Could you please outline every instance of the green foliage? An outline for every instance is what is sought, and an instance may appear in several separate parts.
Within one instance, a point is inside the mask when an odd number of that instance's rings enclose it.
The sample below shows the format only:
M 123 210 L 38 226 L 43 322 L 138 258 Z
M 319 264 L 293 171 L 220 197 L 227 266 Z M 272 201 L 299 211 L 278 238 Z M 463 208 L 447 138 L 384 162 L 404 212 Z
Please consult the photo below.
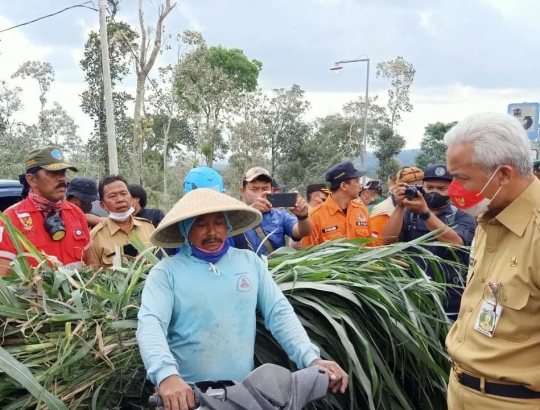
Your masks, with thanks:
M 378 63 L 376 77 L 382 77 L 391 81 L 391 87 L 388 92 L 389 98 L 387 107 L 390 119 L 391 129 L 394 130 L 396 125 L 401 121 L 401 113 L 412 111 L 413 107 L 410 101 L 410 88 L 413 82 L 414 78 L 416 72 L 412 63 L 407 62 L 403 57 L 399 56 L 395 59 L 390 61 Z
M 276 281 L 290 301 L 312 340 L 319 346 L 324 357 L 344 365 L 348 371 L 350 379 L 348 395 L 332 395 L 316 408 L 347 409 L 440 409 L 444 407 L 448 366 L 447 357 L 442 344 L 449 327 L 439 299 L 444 287 L 425 279 L 424 274 L 404 251 L 407 246 L 417 247 L 421 241 L 376 248 L 358 247 L 351 243 L 333 242 L 296 252 L 289 248 L 282 248 L 270 256 L 269 267 Z M 275 361 L 282 366 L 294 368 L 267 330 L 260 325 L 258 332 L 256 355 L 259 362 Z M 418 249 L 432 266 L 436 266 L 434 257 Z M 442 281 L 442 277 L 436 272 L 436 280 Z
M 425 128 L 424 136 L 420 147 L 422 152 L 418 154 L 415 160 L 417 166 L 421 169 L 425 169 L 428 165 L 440 163 L 445 165 L 446 161 L 446 147 L 444 143 L 444 135 L 458 122 L 444 123 L 439 122 L 432 124 L 428 124 Z
M 405 147 L 405 139 L 401 136 L 394 132 L 389 128 L 382 128 L 379 133 L 378 138 L 374 140 L 375 151 L 375 155 L 379 161 L 379 167 L 377 171 L 377 174 L 382 183 L 385 191 L 387 187 L 387 183 L 398 171 L 401 167 L 401 165 L 395 156 Z
M 259 74 L 262 69 L 262 62 L 255 59 L 249 61 L 241 49 L 228 49 L 221 46 L 209 47 L 207 61 L 212 68 L 222 70 L 233 82 L 237 90 L 251 92 L 256 91 L 258 84 L 258 80 Z
M 279 89 L 274 89 L 272 98 L 266 101 L 261 110 L 262 123 L 263 127 L 262 132 L 269 151 L 269 171 L 280 179 L 285 181 L 286 175 L 280 168 L 284 166 L 299 155 L 298 147 L 309 138 L 310 130 L 310 125 L 304 120 L 304 116 L 308 111 L 310 107 L 309 103 L 305 98 L 305 93 L 300 86 L 295 84 L 288 90 L 283 88 Z
M 228 49 L 221 47 L 208 47 L 199 32 L 187 31 L 182 36 L 183 42 L 194 47 L 182 57 L 175 69 L 175 82 L 176 96 L 185 110 L 191 114 L 195 127 L 197 142 L 193 150 L 204 159 L 207 166 L 212 166 L 215 159 L 223 158 L 228 149 L 228 145 L 224 137 L 223 133 L 228 117 L 234 114 L 244 93 L 255 90 L 262 65 L 258 60 L 249 60 L 239 49 Z

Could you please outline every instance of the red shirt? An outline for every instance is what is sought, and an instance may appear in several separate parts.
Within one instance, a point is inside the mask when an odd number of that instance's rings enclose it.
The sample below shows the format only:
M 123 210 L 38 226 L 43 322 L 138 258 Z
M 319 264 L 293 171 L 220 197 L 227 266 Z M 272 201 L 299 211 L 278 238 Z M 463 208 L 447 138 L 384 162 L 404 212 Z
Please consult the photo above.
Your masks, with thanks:
M 27 198 L 9 208 L 4 212 L 19 231 L 23 233 L 26 237 L 38 250 L 47 255 L 54 256 L 64 265 L 82 261 L 85 250 L 90 248 L 90 236 L 85 215 L 79 208 L 69 202 L 65 202 L 61 211 L 61 216 L 66 234 L 62 240 L 54 241 L 44 227 L 44 215 L 36 209 L 33 203 Z M 3 224 L 0 220 L 0 259 L 14 260 L 18 253 Z M 27 257 L 28 261 L 32 267 L 38 266 L 38 261 L 32 257 Z M 24 245 L 20 245 L 26 251 Z

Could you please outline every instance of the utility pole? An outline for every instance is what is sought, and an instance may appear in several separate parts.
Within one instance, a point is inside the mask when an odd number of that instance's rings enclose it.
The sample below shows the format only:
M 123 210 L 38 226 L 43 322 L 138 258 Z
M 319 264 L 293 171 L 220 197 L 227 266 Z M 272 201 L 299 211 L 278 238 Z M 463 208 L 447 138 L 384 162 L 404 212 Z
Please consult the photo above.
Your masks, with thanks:
M 112 86 L 110 70 L 109 51 L 107 32 L 106 13 L 106 0 L 98 0 L 99 9 L 100 33 L 102 56 L 102 64 L 104 88 L 105 109 L 106 117 L 106 126 L 108 145 L 109 167 L 109 173 L 114 175 L 118 174 L 118 166 L 116 142 L 114 116 L 114 109 L 112 93 Z
M 336 62 L 334 66 L 329 70 L 336 72 L 336 73 L 343 68 L 341 64 L 361 62 L 366 62 L 367 64 L 366 76 L 365 95 L 364 113 L 363 132 L 363 148 L 361 158 L 361 169 L 366 169 L 367 138 L 368 111 L 369 103 L 369 82 L 370 60 L 369 56 L 363 55 L 357 59 L 351 60 L 344 60 Z M 366 177 L 362 177 L 363 183 Z

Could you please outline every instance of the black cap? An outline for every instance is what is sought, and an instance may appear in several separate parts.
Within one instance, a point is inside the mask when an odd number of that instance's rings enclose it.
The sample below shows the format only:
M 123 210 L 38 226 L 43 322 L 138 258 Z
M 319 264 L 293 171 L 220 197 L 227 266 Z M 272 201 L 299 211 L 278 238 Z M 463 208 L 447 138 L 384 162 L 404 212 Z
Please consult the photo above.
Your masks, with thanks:
M 67 197 L 74 196 L 85 202 L 93 202 L 99 199 L 97 186 L 95 181 L 90 178 L 84 178 L 75 178 L 70 181 L 68 185 L 67 192 Z
M 272 186 L 274 189 L 278 189 L 283 190 L 286 188 L 286 185 L 278 183 L 275 179 L 272 179 Z
M 328 170 L 325 176 L 325 180 L 330 183 L 331 187 L 336 186 L 345 181 L 349 179 L 362 177 L 367 174 L 367 171 L 361 171 L 355 168 L 352 162 L 348 161 L 345 161 L 335 165 Z
M 440 180 L 445 180 L 452 181 L 453 177 L 448 171 L 446 165 L 442 164 L 434 164 L 428 166 L 425 170 L 423 179 L 424 181 L 437 179 Z
M 310 184 L 312 185 L 308 185 L 306 190 L 307 192 L 307 196 L 308 196 L 313 193 L 319 191 L 324 193 L 329 194 L 330 192 L 326 184 Z

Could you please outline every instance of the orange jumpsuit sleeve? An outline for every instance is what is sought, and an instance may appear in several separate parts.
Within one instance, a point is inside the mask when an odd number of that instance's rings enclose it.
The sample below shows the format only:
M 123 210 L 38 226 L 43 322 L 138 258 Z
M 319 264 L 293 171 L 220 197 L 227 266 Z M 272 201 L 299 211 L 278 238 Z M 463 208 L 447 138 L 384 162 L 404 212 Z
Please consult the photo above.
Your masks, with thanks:
M 322 238 L 320 237 L 321 225 L 320 218 L 317 213 L 310 213 L 310 218 L 312 222 L 312 231 L 310 235 L 302 238 L 301 243 L 302 248 L 322 243 Z
M 386 225 L 390 218 L 391 217 L 385 214 L 383 215 L 378 215 L 371 218 L 371 224 L 373 237 L 377 239 L 373 241 L 371 246 L 384 246 L 383 236 L 383 232 Z
M 2 221 L 0 221 L 0 258 L 5 259 L 11 261 L 15 260 L 18 253 L 14 244 L 8 234 L 7 229 Z M 8 213 L 4 213 L 5 216 L 11 219 L 11 215 Z

